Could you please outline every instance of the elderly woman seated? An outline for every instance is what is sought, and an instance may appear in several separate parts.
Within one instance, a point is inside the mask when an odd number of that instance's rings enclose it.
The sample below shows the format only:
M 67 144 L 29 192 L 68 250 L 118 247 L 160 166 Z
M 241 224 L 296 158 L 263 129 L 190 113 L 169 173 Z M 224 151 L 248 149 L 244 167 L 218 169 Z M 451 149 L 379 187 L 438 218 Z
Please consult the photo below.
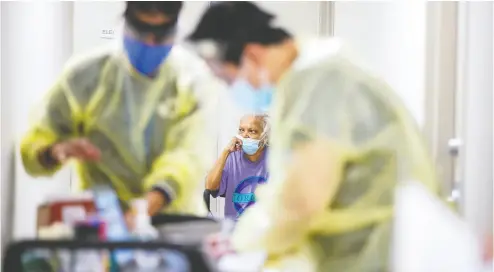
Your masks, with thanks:
M 266 159 L 268 151 L 268 117 L 265 115 L 247 115 L 241 118 L 238 133 L 229 143 L 220 155 L 213 168 L 209 173 L 206 180 L 206 189 L 211 191 L 211 195 L 216 198 L 219 195 L 225 197 L 225 218 L 229 218 L 236 221 L 246 209 L 255 203 L 255 191 L 258 185 L 266 182 L 268 178 L 268 172 L 266 163 Z

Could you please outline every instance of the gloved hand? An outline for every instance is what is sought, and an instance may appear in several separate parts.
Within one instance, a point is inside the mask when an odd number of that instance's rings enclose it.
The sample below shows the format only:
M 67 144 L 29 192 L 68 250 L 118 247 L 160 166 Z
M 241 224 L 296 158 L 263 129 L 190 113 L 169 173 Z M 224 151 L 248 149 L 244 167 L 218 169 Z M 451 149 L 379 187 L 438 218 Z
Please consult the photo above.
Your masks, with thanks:
M 87 161 L 98 161 L 101 157 L 101 151 L 95 146 L 86 138 L 78 138 L 58 143 L 52 146 L 50 150 L 51 154 L 49 155 L 59 163 L 63 163 L 72 158 Z
M 166 201 L 165 197 L 161 192 L 157 191 L 150 191 L 149 193 L 148 191 L 146 198 L 148 202 L 148 214 L 151 216 L 156 215 L 160 210 L 164 208 Z

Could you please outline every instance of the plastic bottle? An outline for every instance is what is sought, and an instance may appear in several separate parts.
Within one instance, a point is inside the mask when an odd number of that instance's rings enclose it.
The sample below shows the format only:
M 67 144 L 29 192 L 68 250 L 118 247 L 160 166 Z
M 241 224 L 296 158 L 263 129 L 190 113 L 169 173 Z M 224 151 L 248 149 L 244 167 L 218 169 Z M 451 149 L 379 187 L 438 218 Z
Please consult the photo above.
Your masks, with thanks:
M 133 232 L 139 239 L 144 240 L 148 239 L 153 240 L 157 238 L 158 234 L 157 230 L 152 226 L 151 222 L 151 218 L 148 213 L 148 204 L 147 200 L 143 199 L 137 199 L 132 202 L 132 206 L 134 217 L 135 228 Z
M 132 207 L 135 218 L 135 225 L 134 234 L 137 239 L 144 242 L 149 241 L 155 241 L 158 237 L 158 232 L 151 224 L 151 219 L 148 213 L 148 205 L 147 200 L 143 199 L 137 199 L 132 202 Z M 135 258 L 136 264 L 140 271 L 157 271 L 156 269 L 159 267 L 161 259 L 160 255 L 158 251 L 155 252 L 151 251 L 137 250 L 135 253 Z

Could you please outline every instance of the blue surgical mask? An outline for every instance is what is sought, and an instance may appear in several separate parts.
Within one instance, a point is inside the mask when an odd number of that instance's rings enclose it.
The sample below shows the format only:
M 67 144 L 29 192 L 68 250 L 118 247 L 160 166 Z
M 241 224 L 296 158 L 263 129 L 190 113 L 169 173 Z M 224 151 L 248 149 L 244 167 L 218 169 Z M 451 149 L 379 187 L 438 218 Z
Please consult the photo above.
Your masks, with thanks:
M 269 84 L 265 84 L 261 87 L 256 89 L 245 79 L 238 79 L 232 86 L 232 94 L 234 99 L 236 103 L 244 109 L 250 112 L 259 113 L 268 111 L 272 101 L 274 87 Z
M 142 74 L 150 76 L 160 65 L 166 58 L 169 54 L 172 49 L 173 45 L 150 45 L 146 44 L 141 41 L 127 37 L 124 37 L 124 47 L 127 53 L 130 62 L 136 70 Z
M 251 155 L 255 154 L 259 149 L 260 148 L 259 143 L 260 145 L 260 140 L 257 140 L 249 138 L 242 138 L 242 149 L 246 154 Z

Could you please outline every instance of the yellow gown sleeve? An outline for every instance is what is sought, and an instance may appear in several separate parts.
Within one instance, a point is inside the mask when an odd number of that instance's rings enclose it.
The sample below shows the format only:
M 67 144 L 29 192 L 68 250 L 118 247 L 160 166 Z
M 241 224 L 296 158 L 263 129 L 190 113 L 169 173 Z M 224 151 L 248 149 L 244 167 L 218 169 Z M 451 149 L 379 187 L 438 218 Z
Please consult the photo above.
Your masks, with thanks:
M 21 140 L 20 146 L 20 150 L 22 161 L 27 172 L 33 176 L 50 176 L 60 169 L 61 165 L 58 165 L 48 168 L 42 165 L 40 161 L 40 153 L 44 151 L 55 143 L 73 136 L 76 131 L 75 123 L 72 119 L 73 117 L 71 103 L 73 100 L 62 78 L 52 87 L 44 101 L 44 105 L 36 109 L 37 111 L 32 113 L 35 121 L 31 127 Z
M 197 122 L 199 113 L 195 113 L 194 115 L 190 116 L 172 129 L 170 137 L 175 139 L 168 142 L 167 147 L 163 153 L 153 163 L 150 174 L 144 179 L 145 190 L 159 189 L 167 193 L 171 207 L 181 207 L 180 210 L 184 209 L 183 205 L 187 205 L 187 199 L 190 195 L 190 191 L 195 189 L 198 181 L 204 173 L 203 166 L 201 162 L 200 153 L 194 147 L 196 139 L 201 132 L 198 130 L 199 122 Z

